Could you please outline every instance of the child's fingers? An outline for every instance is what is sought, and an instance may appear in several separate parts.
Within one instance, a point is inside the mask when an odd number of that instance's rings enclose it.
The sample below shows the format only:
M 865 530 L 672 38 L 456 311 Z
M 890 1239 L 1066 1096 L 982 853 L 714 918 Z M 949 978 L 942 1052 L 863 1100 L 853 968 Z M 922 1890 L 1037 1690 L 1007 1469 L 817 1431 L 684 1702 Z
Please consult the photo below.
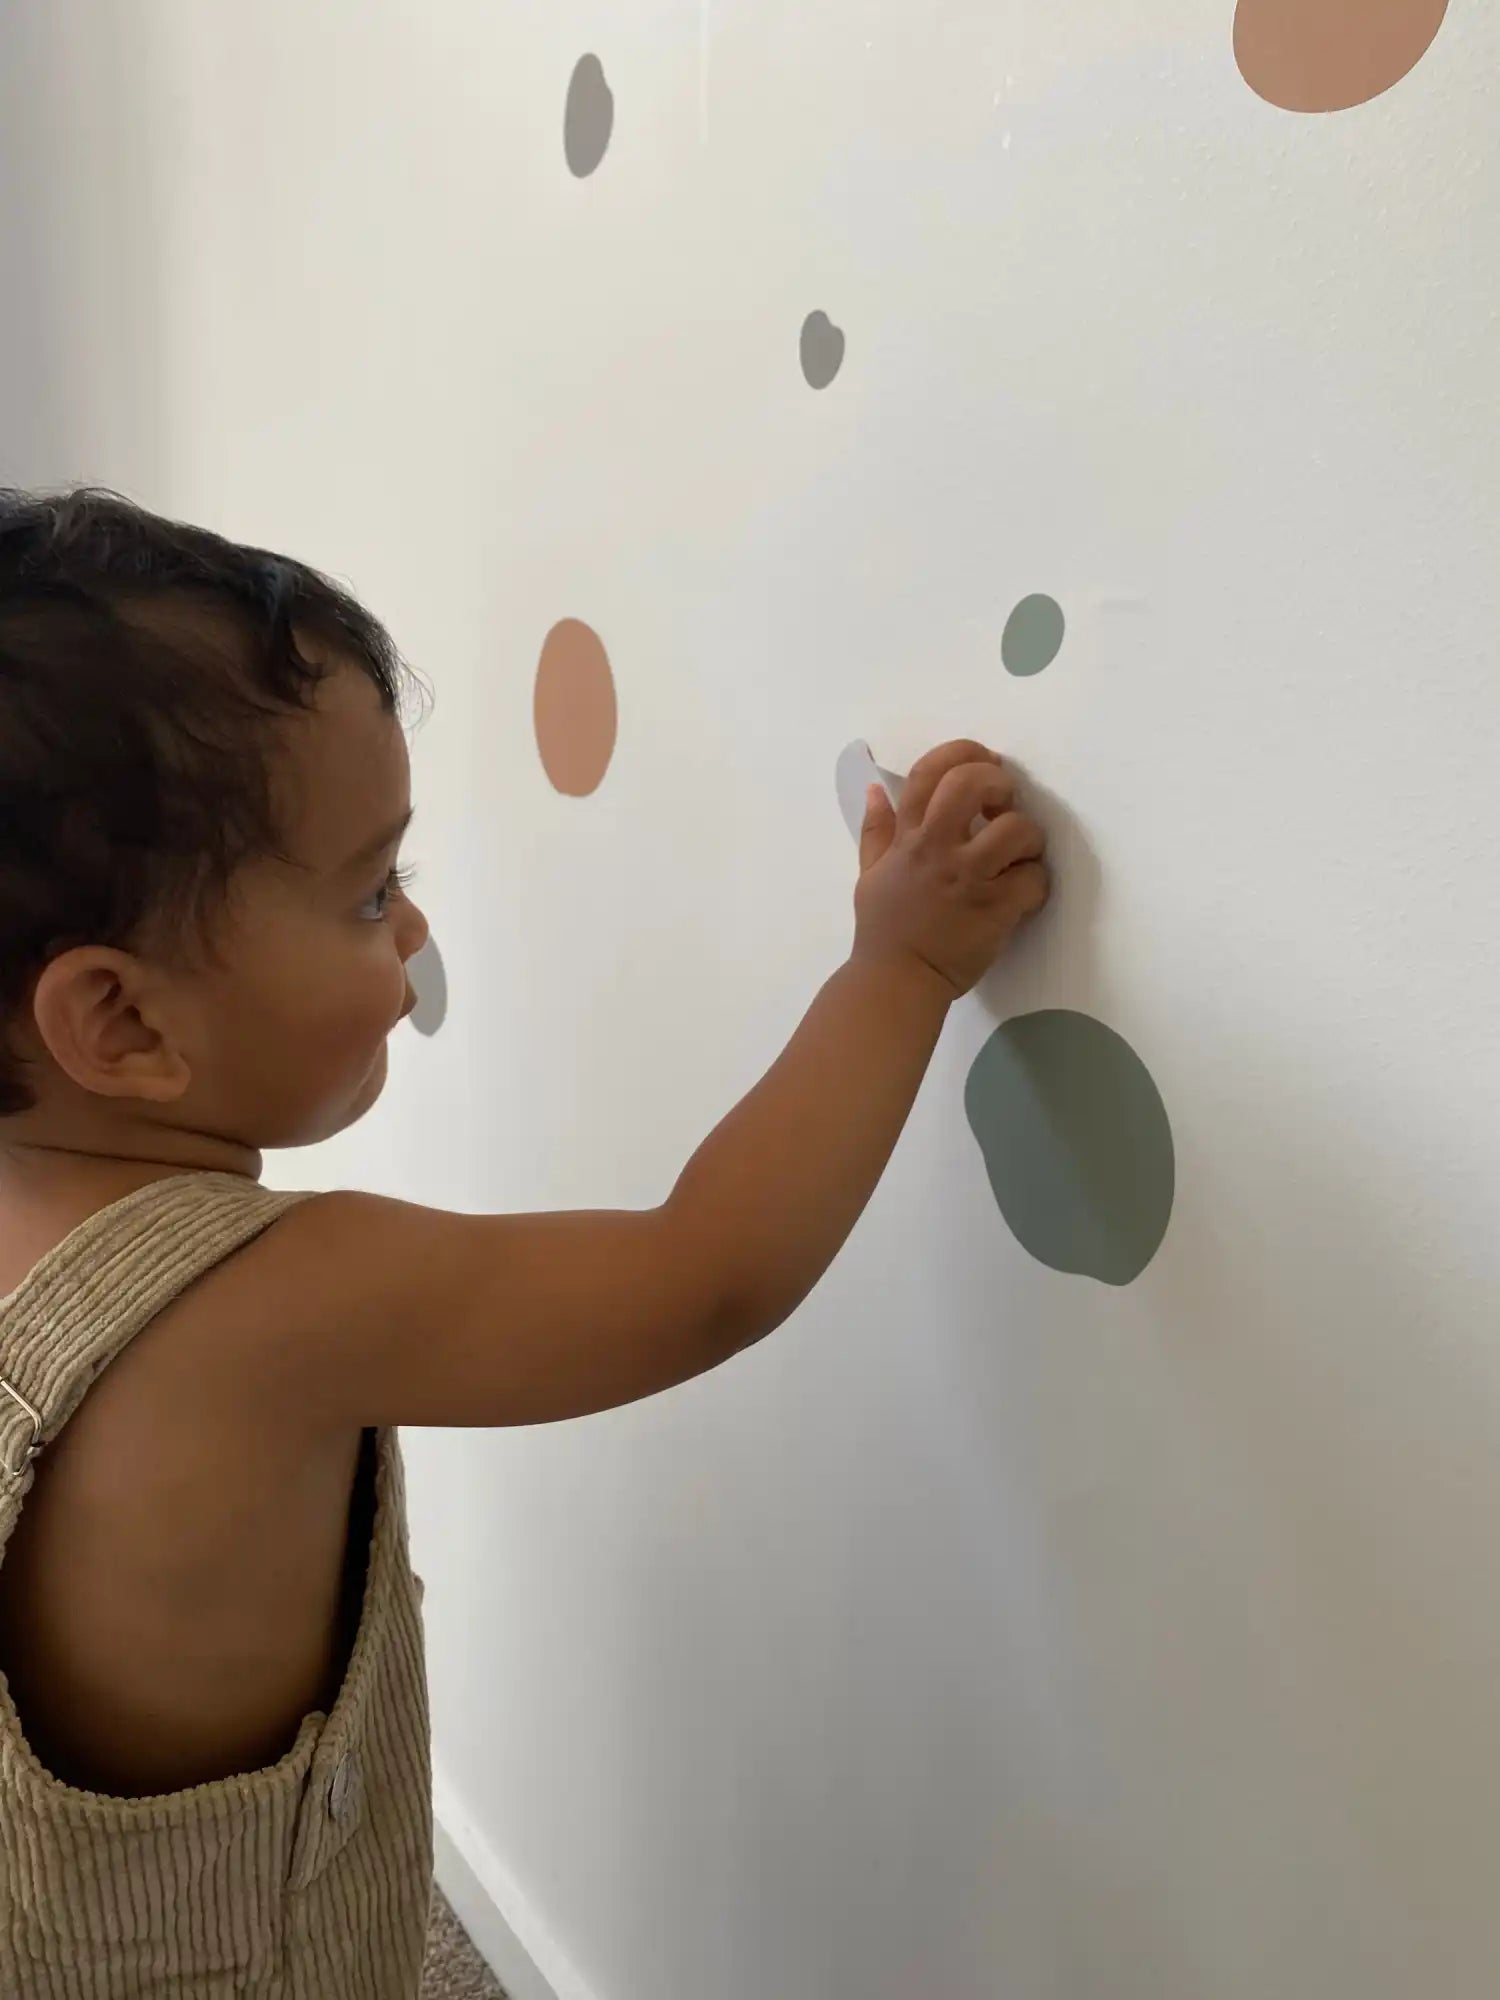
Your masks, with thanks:
M 967 844 L 964 857 L 979 878 L 994 878 L 1020 862 L 1040 860 L 1045 851 L 1046 837 L 1039 825 L 1020 812 L 1006 811 L 988 822 Z
M 1013 865 L 994 880 L 993 887 L 1016 911 L 1020 919 L 1039 913 L 1049 899 L 1051 890 L 1051 875 L 1043 862 L 1027 860 Z
M 873 784 L 867 788 L 864 814 L 859 843 L 859 865 L 862 872 L 878 862 L 890 846 L 897 829 L 896 810 L 882 784 Z
M 996 763 L 969 763 L 950 769 L 939 779 L 923 818 L 923 831 L 937 839 L 958 843 L 964 841 L 971 827 L 990 809 L 1003 813 L 1012 803 L 1017 783 L 1011 773 Z
M 922 823 L 934 794 L 947 773 L 966 764 L 987 764 L 998 767 L 1002 761 L 998 754 L 973 741 L 962 740 L 942 745 L 923 756 L 913 767 L 903 786 L 897 817 L 899 829 L 904 832 L 913 830 Z

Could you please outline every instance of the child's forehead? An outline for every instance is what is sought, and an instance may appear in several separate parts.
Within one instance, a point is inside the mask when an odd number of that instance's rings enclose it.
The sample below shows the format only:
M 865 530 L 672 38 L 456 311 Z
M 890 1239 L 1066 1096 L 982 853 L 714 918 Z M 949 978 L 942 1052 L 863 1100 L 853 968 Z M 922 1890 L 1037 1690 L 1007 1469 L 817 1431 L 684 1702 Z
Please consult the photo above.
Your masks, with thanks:
M 409 761 L 399 720 L 384 707 L 378 690 L 359 666 L 331 658 L 310 708 L 289 717 L 282 732 L 284 753 L 279 774 L 288 836 L 298 858 L 322 868 L 342 866 L 356 849 L 405 812 L 409 793 Z M 309 644 L 305 655 L 322 665 Z

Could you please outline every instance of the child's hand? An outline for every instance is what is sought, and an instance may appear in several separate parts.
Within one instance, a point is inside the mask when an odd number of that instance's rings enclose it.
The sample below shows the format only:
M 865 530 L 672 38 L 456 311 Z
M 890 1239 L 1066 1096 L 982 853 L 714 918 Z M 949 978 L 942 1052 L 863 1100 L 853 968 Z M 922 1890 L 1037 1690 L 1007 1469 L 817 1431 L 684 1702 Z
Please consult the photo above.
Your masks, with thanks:
M 895 809 L 881 788 L 870 789 L 860 845 L 860 877 L 856 892 L 856 958 L 903 959 L 923 965 L 949 985 L 955 996 L 967 992 L 990 966 L 1020 923 L 1045 904 L 1050 880 L 1041 859 L 1046 843 L 1040 827 L 1014 808 L 1016 782 L 999 755 L 974 742 L 959 741 L 932 750 L 914 766 Z
M 862 838 L 855 952 L 829 979 L 773 1067 L 696 1150 L 666 1201 L 653 1210 L 504 1216 L 446 1214 L 363 1196 L 332 1195 L 303 1205 L 268 1232 L 289 1259 L 274 1296 L 298 1300 L 296 1317 L 274 1316 L 299 1392 L 277 1403 L 278 1423 L 288 1402 L 324 1436 L 331 1421 L 362 1425 L 538 1424 L 625 1404 L 701 1373 L 781 1324 L 817 1281 L 858 1219 L 899 1137 L 954 999 L 980 977 L 1014 930 L 1048 895 L 1041 830 L 1014 809 L 1015 781 L 997 756 L 970 742 L 939 748 L 916 765 L 896 812 L 879 792 L 869 802 Z

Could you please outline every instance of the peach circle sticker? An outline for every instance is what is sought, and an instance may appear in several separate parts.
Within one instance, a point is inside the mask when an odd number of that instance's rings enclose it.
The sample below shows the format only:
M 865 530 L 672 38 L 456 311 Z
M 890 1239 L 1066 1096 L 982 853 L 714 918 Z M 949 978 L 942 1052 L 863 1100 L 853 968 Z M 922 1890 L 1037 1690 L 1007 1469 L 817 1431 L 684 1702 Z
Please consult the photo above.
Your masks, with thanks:
M 1433 42 L 1446 14 L 1448 0 L 1238 0 L 1234 23 L 1234 55 L 1244 79 L 1259 96 L 1283 110 L 1314 113 L 1336 111 L 1360 105 L 1390 89 L 1413 69 Z
M 541 760 L 548 779 L 557 791 L 570 796 L 586 796 L 598 788 L 609 766 L 616 743 L 618 706 L 609 658 L 597 634 L 585 622 L 570 618 L 558 622 L 547 635 L 538 663 L 534 692 L 534 727 Z

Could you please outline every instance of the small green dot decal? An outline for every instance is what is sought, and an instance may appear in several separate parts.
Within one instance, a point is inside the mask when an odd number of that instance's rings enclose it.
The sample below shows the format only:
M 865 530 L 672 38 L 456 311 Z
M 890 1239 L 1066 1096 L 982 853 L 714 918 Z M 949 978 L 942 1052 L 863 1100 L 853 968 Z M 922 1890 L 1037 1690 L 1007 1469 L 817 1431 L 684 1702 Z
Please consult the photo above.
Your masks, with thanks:
M 1029 677 L 1041 672 L 1053 662 L 1061 648 L 1065 630 L 1064 615 L 1056 600 L 1044 594 L 1033 594 L 1022 599 L 1011 612 L 1003 633 L 1001 650 L 1004 667 L 1015 677 Z

